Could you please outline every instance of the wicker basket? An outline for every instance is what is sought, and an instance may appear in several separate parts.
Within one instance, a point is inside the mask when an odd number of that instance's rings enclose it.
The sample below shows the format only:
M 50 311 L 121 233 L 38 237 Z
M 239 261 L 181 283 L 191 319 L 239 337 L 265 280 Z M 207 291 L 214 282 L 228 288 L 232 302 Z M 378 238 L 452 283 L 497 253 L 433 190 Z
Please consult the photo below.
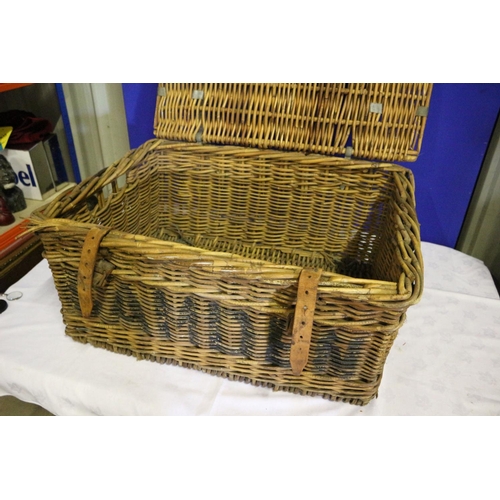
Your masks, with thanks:
M 428 84 L 334 84 L 240 85 L 187 84 L 160 86 L 155 127 L 158 136 L 33 215 L 33 229 L 40 235 L 62 305 L 67 334 L 76 340 L 143 359 L 176 364 L 259 385 L 363 405 L 376 397 L 386 359 L 409 306 L 417 302 L 422 294 L 422 263 L 412 172 L 398 165 L 334 157 L 329 155 L 368 156 L 386 161 L 415 159 L 420 148 L 431 88 Z

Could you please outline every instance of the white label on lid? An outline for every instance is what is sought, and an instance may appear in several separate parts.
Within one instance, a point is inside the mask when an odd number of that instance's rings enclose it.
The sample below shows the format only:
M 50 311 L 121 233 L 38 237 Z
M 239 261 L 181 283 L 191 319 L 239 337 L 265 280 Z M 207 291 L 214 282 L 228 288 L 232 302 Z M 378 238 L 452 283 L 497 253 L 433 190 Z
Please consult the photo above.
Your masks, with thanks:
M 427 106 L 419 106 L 417 109 L 416 116 L 425 117 L 429 116 L 428 115 L 429 107 Z
M 382 103 L 371 103 L 370 106 L 370 112 L 380 114 L 382 113 L 383 106 Z

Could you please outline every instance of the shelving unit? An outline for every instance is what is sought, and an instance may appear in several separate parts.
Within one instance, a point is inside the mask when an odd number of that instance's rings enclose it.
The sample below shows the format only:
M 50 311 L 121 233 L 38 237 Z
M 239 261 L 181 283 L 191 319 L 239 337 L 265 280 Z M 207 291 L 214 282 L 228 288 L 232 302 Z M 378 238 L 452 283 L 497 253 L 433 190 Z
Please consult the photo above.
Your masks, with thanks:
M 47 204 L 60 194 L 66 190 L 70 189 L 76 185 L 75 183 L 65 183 L 62 185 L 58 186 L 58 192 L 54 191 L 51 195 L 44 200 L 36 200 L 26 199 L 27 208 L 22 211 L 14 213 L 15 220 L 12 224 L 5 226 L 0 226 L 0 236 L 30 217 L 31 213 L 35 210 Z
M 10 90 L 14 90 L 20 88 L 32 85 L 31 83 L 0 83 L 0 92 L 5 92 Z
M 53 131 L 58 135 L 61 150 L 65 150 L 64 161 L 70 181 L 59 185 L 42 201 L 26 199 L 27 206 L 25 210 L 14 213 L 15 222 L 7 226 L 0 226 L 0 293 L 3 292 L 35 266 L 42 258 L 42 247 L 39 238 L 33 235 L 22 235 L 24 223 L 30 216 L 33 211 L 45 205 L 63 192 L 72 188 L 75 184 L 73 180 L 75 163 L 72 159 L 72 151 L 68 144 L 68 136 L 71 137 L 71 133 L 62 123 L 61 97 L 57 91 L 56 84 L 8 83 L 0 83 L 0 111 L 6 111 L 10 109 L 24 109 L 32 112 L 36 115 L 49 119 L 58 129 Z
M 47 204 L 64 191 L 72 189 L 75 183 L 67 183 L 64 187 L 56 192 L 51 196 L 42 201 L 32 200 L 26 200 L 27 204 L 27 209 L 14 214 L 16 220 L 13 224 L 6 226 L 0 226 L 0 293 L 4 292 L 42 260 L 42 247 L 40 239 L 36 236 L 32 234 L 23 236 L 24 229 L 23 227 L 33 211 Z
M 74 147 L 71 128 L 67 116 L 64 94 L 60 90 L 61 84 L 51 83 L 0 83 L 0 112 L 16 109 L 32 112 L 37 116 L 48 119 L 54 126 L 54 133 L 57 137 L 64 161 L 69 182 L 79 182 L 80 176 L 78 162 Z

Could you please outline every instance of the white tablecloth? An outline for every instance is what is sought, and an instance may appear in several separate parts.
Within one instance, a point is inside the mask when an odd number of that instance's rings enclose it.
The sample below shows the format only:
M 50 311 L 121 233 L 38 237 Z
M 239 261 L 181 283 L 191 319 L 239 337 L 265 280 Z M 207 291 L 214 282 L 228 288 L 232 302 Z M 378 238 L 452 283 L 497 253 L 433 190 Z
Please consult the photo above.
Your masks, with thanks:
M 9 303 L 9 307 L 0 317 L 0 395 L 12 395 L 22 400 L 39 404 L 56 415 L 348 415 L 500 415 L 500 300 L 489 271 L 482 262 L 452 249 L 428 243 L 422 243 L 425 266 L 425 289 L 421 302 L 408 310 L 407 321 L 401 329 L 387 360 L 378 398 L 365 407 L 327 401 L 319 397 L 299 396 L 231 381 L 193 370 L 144 361 L 75 342 L 64 334 L 61 307 L 47 262 L 43 261 L 8 291 L 19 290 L 24 294 L 22 299 Z

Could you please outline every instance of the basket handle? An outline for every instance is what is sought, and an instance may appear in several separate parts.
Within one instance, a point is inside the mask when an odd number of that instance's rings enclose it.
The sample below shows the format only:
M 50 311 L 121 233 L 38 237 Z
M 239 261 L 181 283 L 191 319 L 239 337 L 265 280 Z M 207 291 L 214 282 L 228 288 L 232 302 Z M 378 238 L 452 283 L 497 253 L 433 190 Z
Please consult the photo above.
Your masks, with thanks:
M 111 229 L 100 226 L 97 226 L 89 230 L 84 241 L 78 272 L 78 294 L 81 313 L 84 318 L 90 317 L 93 308 L 92 291 L 93 278 L 97 255 L 101 241 L 104 237 Z
M 79 183 L 73 189 L 63 192 L 48 205 L 36 212 L 37 218 L 47 219 L 61 217 L 71 210 L 78 208 L 79 204 L 93 195 L 101 191 L 103 187 L 109 184 L 113 185 L 118 178 L 126 174 L 131 170 L 144 161 L 150 152 L 160 150 L 177 149 L 200 148 L 199 144 L 171 143 L 167 141 L 159 139 L 150 139 L 136 149 L 130 150 L 126 155 L 109 166 L 103 169 Z
M 292 333 L 292 341 L 290 355 L 290 364 L 294 375 L 300 375 L 306 364 L 307 364 L 311 339 L 317 291 L 321 274 L 321 270 L 317 270 L 308 268 L 304 268 L 301 272 L 298 281 L 298 285 L 297 300 L 295 310 Z

